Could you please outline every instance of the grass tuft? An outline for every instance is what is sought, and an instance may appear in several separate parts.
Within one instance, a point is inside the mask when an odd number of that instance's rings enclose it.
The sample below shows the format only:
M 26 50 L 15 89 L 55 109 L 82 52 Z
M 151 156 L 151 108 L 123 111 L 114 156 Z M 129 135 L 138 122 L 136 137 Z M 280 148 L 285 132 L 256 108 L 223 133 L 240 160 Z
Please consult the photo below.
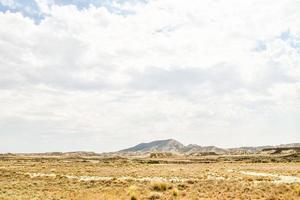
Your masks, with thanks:
M 174 188 L 172 191 L 172 196 L 177 197 L 179 194 L 179 192 L 177 188 Z
M 134 185 L 130 186 L 128 189 L 128 193 L 130 197 L 130 200 L 138 200 L 137 194 L 136 193 L 137 187 Z
M 166 191 L 168 188 L 168 184 L 165 182 L 152 182 L 151 185 L 151 189 L 155 191 Z
M 160 194 L 156 192 L 155 193 L 151 193 L 149 197 L 148 198 L 149 200 L 153 200 L 160 199 L 161 198 L 161 194 Z

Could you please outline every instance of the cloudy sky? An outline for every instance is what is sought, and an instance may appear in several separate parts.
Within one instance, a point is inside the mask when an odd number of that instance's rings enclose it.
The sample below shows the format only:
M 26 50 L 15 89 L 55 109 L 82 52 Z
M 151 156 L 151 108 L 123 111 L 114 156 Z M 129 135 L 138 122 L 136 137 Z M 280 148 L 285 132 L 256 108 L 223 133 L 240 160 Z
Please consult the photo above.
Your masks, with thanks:
M 249 145 L 280 144 L 300 141 L 300 0 L 117 0 L 0 0 L 0 152 L 32 152 L 85 150 L 98 152 L 118 150 L 138 143 L 159 139 L 175 138 L 185 144 L 214 145 L 222 147 L 231 147 Z

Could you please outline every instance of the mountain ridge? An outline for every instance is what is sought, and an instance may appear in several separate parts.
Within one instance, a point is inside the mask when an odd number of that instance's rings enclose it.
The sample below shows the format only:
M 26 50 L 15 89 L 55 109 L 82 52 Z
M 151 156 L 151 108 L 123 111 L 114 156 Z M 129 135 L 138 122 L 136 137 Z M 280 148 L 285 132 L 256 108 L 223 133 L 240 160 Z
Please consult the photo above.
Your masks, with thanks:
M 163 140 L 156 140 L 146 143 L 141 143 L 132 147 L 127 148 L 116 152 L 119 153 L 138 153 L 161 152 L 165 152 L 182 153 L 187 154 L 198 153 L 202 153 L 213 152 L 218 154 L 233 153 L 254 153 L 262 150 L 268 148 L 281 148 L 283 147 L 298 148 L 300 147 L 300 143 L 295 143 L 275 145 L 255 146 L 246 146 L 231 148 L 220 148 L 216 146 L 202 146 L 195 144 L 190 144 L 186 145 L 186 146 L 174 139 L 167 139 Z
M 141 143 L 132 147 L 118 151 L 121 153 L 124 152 L 135 152 L 139 151 L 143 152 L 160 151 L 168 151 L 177 152 L 185 147 L 183 144 L 173 139 L 168 139 L 164 140 L 157 140 L 146 143 Z

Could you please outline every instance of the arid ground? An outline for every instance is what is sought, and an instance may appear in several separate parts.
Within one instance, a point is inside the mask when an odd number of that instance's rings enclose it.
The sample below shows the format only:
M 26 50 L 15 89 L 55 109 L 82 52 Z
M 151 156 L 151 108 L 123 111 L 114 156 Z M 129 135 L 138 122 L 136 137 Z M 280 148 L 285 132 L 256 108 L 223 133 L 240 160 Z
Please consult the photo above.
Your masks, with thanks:
M 257 160 L 250 160 L 219 161 L 215 159 L 186 160 L 178 159 L 159 159 L 155 160 L 134 158 L 111 157 L 103 158 L 85 158 L 39 157 L 5 156 L 0 159 L 0 199 L 15 199 L 26 200 L 41 199 L 45 200 L 64 199 L 104 200 L 109 199 L 184 199 L 188 200 L 195 199 L 266 199 L 271 200 L 280 199 L 293 200 L 300 199 L 300 166 L 299 162 L 277 160 L 273 161 Z

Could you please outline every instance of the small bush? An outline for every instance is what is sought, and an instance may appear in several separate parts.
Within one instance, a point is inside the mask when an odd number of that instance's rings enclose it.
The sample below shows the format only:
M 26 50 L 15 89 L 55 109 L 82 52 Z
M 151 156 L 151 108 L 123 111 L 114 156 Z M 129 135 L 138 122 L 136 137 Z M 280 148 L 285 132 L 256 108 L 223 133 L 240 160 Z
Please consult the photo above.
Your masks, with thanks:
M 186 184 L 182 183 L 183 184 L 178 184 L 177 186 L 179 190 L 184 190 L 188 188 L 188 186 Z
M 172 191 L 172 196 L 176 197 L 180 194 L 179 193 L 178 189 L 174 188 Z
M 135 194 L 131 194 L 130 200 L 138 200 L 137 196 Z
M 188 180 L 187 183 L 190 184 L 194 184 L 195 182 L 195 180 Z
M 160 197 L 162 196 L 158 193 L 151 193 L 148 199 L 150 200 L 154 200 L 162 198 Z
M 151 185 L 152 190 L 159 191 L 166 191 L 168 188 L 168 184 L 165 182 L 153 182 Z
M 299 185 L 296 189 L 296 192 L 299 197 L 300 195 L 300 187 Z
M 133 185 L 134 186 L 130 186 L 128 190 L 128 194 L 130 195 L 130 200 L 138 200 L 138 198 L 136 194 L 137 187 Z

